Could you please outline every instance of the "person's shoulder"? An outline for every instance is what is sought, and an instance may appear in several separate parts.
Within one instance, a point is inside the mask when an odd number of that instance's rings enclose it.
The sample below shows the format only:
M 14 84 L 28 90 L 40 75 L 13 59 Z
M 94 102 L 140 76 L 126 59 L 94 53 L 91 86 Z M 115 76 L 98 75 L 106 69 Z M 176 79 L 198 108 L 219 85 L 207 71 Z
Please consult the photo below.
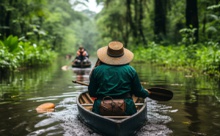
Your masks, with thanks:
M 136 71 L 134 67 L 128 64 L 124 65 L 123 66 L 127 69 L 132 71 Z
M 101 64 L 97 66 L 96 65 L 95 69 L 101 69 L 105 67 L 107 67 L 109 66 L 105 64 Z
M 116 65 L 111 65 L 103 63 L 99 65 L 94 69 L 101 70 L 106 70 L 113 69 L 117 69 L 118 66 Z
M 130 64 L 127 64 L 123 65 L 124 67 L 133 68 L 134 70 L 133 66 L 130 65 Z

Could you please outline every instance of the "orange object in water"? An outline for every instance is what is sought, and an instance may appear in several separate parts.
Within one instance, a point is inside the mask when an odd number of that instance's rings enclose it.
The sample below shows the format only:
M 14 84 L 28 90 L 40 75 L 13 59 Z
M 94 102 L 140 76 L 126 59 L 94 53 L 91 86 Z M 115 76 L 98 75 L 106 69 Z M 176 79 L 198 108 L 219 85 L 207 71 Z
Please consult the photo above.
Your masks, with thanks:
M 40 105 L 36 108 L 37 113 L 38 112 L 39 113 L 52 112 L 54 111 L 55 105 L 54 103 L 45 103 Z

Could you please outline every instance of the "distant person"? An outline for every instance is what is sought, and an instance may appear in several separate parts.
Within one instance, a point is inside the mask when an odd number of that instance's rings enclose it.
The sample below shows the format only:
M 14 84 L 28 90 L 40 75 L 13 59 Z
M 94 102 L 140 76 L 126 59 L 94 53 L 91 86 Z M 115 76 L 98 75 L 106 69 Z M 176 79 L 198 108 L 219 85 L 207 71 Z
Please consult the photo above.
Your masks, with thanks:
M 70 60 L 72 57 L 72 55 L 68 54 L 65 56 L 66 60 Z
M 75 63 L 79 63 L 83 62 L 84 63 L 88 62 L 89 58 L 88 60 L 89 56 L 89 54 L 87 52 L 84 48 L 85 47 L 80 46 L 76 53 L 76 57 L 74 61 Z

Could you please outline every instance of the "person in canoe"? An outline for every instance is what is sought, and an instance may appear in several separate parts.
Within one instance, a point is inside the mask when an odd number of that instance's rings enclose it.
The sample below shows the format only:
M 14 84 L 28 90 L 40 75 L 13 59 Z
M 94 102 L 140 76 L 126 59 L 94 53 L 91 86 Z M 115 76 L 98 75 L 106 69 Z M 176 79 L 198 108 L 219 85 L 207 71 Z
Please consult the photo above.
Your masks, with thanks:
M 83 48 L 85 47 L 80 46 L 76 53 L 76 57 L 73 62 L 73 63 L 80 64 L 81 62 L 85 63 L 89 61 L 89 56 L 88 52 Z
M 89 95 L 96 98 L 94 102 L 92 111 L 98 114 L 103 115 L 109 116 L 114 115 L 131 115 L 137 112 L 135 105 L 132 98 L 132 94 L 138 97 L 146 98 L 150 93 L 148 90 L 143 88 L 140 82 L 139 78 L 135 69 L 128 64 L 133 60 L 134 55 L 131 51 L 123 47 L 123 43 L 116 41 L 111 41 L 108 45 L 97 50 L 97 54 L 98 58 L 97 63 L 98 65 L 94 68 L 90 74 L 90 82 L 88 87 Z M 113 107 L 109 107 L 110 104 Z

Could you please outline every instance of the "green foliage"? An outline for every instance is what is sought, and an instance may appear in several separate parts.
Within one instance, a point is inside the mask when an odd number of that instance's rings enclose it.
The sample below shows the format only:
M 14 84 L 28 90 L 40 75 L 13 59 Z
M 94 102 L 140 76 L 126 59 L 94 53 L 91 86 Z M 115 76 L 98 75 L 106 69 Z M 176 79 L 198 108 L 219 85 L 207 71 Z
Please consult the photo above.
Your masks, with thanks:
M 207 73 L 211 74 L 215 74 L 215 73 L 220 71 L 220 53 L 219 44 L 217 43 L 212 42 L 208 42 L 204 44 L 207 46 L 202 46 L 201 48 L 196 51 L 196 55 L 198 59 L 197 59 L 196 63 L 196 67 L 201 68 L 201 70 Z
M 155 34 L 154 31 L 155 26 L 154 25 L 155 19 L 154 8 L 155 0 L 144 1 L 143 8 L 143 14 L 138 14 L 138 1 L 122 1 L 112 0 L 110 1 L 102 1 L 104 6 L 103 10 L 101 12 L 97 17 L 98 22 L 98 26 L 101 35 L 104 40 L 108 41 L 112 39 L 115 40 L 120 40 L 128 44 L 138 43 L 139 45 L 146 44 L 142 41 L 139 30 L 136 30 L 137 26 L 136 25 L 140 26 L 138 18 L 138 15 L 143 15 L 143 19 L 141 21 L 143 26 L 142 27 L 143 34 L 147 41 L 154 41 Z M 182 44 L 190 44 L 195 42 L 195 37 L 192 36 L 193 31 L 198 31 L 199 36 L 198 42 L 204 42 L 208 41 L 219 42 L 220 28 L 220 11 L 219 13 L 220 4 L 214 0 L 197 0 L 198 13 L 198 17 L 199 25 L 198 30 L 191 29 L 186 29 L 186 10 L 186 1 L 169 0 L 164 5 L 166 9 L 164 14 L 166 14 L 166 19 L 164 20 L 166 24 L 166 33 L 162 36 L 162 40 L 159 44 L 168 45 L 174 44 L 182 42 Z M 137 33 L 138 37 L 133 36 Z
M 95 45 L 92 41 L 91 45 L 85 45 L 90 42 L 86 39 L 84 35 L 79 37 L 78 36 L 80 32 L 86 33 L 85 30 L 79 30 L 75 28 L 83 26 L 87 30 L 95 30 L 90 28 L 94 26 L 89 26 L 81 25 L 85 22 L 92 24 L 90 19 L 95 17 L 93 13 L 88 11 L 86 12 L 79 12 L 73 9 L 76 5 L 84 5 L 87 0 L 75 1 L 64 0 L 60 1 L 48 0 L 25 0 L 11 1 L 3 0 L 0 5 L 0 11 L 1 15 L 0 22 L 0 39 L 3 40 L 11 35 L 17 36 L 20 39 L 41 45 L 42 43 L 51 49 L 60 53 L 66 54 L 67 53 L 74 53 L 76 48 L 81 44 L 88 46 Z M 86 40 L 86 44 L 84 44 L 84 40 Z M 13 49 L 15 47 L 8 47 Z M 91 35 L 90 38 L 95 36 Z M 14 46 L 11 43 L 10 46 Z M 9 41 L 12 42 L 12 40 Z
M 11 35 L 5 40 L 4 40 L 3 44 L 6 45 L 7 45 L 8 51 L 11 52 L 16 52 L 16 51 L 18 48 L 18 37 L 14 37 Z
M 208 42 L 204 44 L 199 44 L 188 46 L 183 45 L 179 46 L 174 46 L 172 45 L 168 46 L 164 46 L 156 44 L 153 42 L 149 43 L 149 47 L 147 48 L 141 47 L 141 46 L 135 49 L 133 49 L 135 56 L 135 60 L 138 61 L 144 61 L 154 63 L 158 65 L 167 66 L 165 67 L 174 69 L 173 68 L 178 69 L 176 68 L 185 69 L 192 70 L 192 69 L 196 70 L 212 75 L 220 75 L 220 51 L 218 43 L 210 42 Z
M 112 39 L 116 39 L 121 41 L 126 40 L 124 39 L 129 37 L 122 38 L 126 35 L 126 29 L 128 29 L 126 18 L 126 11 L 125 2 L 123 1 L 106 1 L 106 3 L 105 7 L 98 17 L 97 19 L 98 29 L 99 30 L 102 37 L 106 42 L 108 42 Z M 123 5 L 125 6 L 120 6 Z
M 219 36 L 218 36 L 220 33 L 220 17 L 219 19 L 220 13 L 219 14 L 220 5 L 218 1 L 218 5 L 215 1 L 206 1 L 200 0 L 202 1 L 198 4 L 202 5 L 199 7 L 203 7 L 200 9 L 203 9 L 199 16 L 201 21 L 200 22 L 200 41 L 203 42 L 211 41 L 214 42 L 219 42 Z
M 194 35 L 196 30 L 198 29 L 195 28 L 184 28 L 180 30 L 179 33 L 181 34 L 182 38 L 181 44 L 182 43 L 186 45 L 192 45 L 195 41 L 196 40 Z
M 212 9 L 210 10 L 219 9 L 220 8 L 220 4 L 216 5 L 213 5 L 206 8 L 208 9 Z
M 54 56 L 55 54 L 43 46 L 34 44 L 32 44 L 29 42 L 21 42 L 19 43 L 22 48 L 23 48 L 24 54 L 20 60 L 21 60 L 21 62 L 22 66 L 26 66 L 30 67 L 33 66 L 37 66 L 51 64 L 51 62 L 54 58 L 56 56 Z
M 18 61 L 16 57 L 11 53 L 10 53 L 6 47 L 4 45 L 2 41 L 0 41 L 1 46 L 0 47 L 0 71 L 7 71 L 7 69 L 12 69 L 17 67 L 18 65 Z
M 20 49 L 18 45 L 18 39 L 17 37 L 9 36 L 8 38 L 3 41 L 0 41 L 1 45 L 0 50 L 1 54 L 0 55 L 0 67 L 1 65 L 0 71 L 4 69 L 10 69 L 17 68 L 19 64 L 18 62 L 20 55 L 19 57 L 20 52 L 19 49 Z
M 0 67 L 0 71 L 11 70 L 12 70 L 19 67 L 26 67 L 43 65 L 50 64 L 52 59 L 53 60 L 56 56 L 55 53 L 46 48 L 42 45 L 37 45 L 32 43 L 28 41 L 27 42 L 19 41 L 17 37 L 15 36 L 9 36 L 8 38 L 3 41 L 0 41 Z
M 185 23 L 185 11 L 186 1 L 169 0 L 166 4 L 166 21 L 166 30 L 159 45 L 154 42 L 149 42 L 154 40 L 154 21 L 155 17 L 154 12 L 154 0 L 144 1 L 123 1 L 113 0 L 99 1 L 104 7 L 102 11 L 97 15 L 87 10 L 79 12 L 74 9 L 77 5 L 86 5 L 87 0 L 75 1 L 64 0 L 60 1 L 56 0 L 20 0 L 14 1 L 2 0 L 0 7 L 1 18 L 0 19 L 0 65 L 1 69 L 14 69 L 18 67 L 28 66 L 32 66 L 48 64 L 54 54 L 51 50 L 64 54 L 74 54 L 79 45 L 82 45 L 91 53 L 100 47 L 106 45 L 109 41 L 114 40 L 122 41 L 124 45 L 132 49 L 136 54 L 135 59 L 142 61 L 148 61 L 171 67 L 192 67 L 207 72 L 215 73 L 219 66 L 219 46 L 220 24 L 219 11 L 220 5 L 213 0 L 198 0 L 199 28 L 198 32 L 201 43 L 194 44 L 195 38 L 193 35 L 197 29 L 186 28 Z

